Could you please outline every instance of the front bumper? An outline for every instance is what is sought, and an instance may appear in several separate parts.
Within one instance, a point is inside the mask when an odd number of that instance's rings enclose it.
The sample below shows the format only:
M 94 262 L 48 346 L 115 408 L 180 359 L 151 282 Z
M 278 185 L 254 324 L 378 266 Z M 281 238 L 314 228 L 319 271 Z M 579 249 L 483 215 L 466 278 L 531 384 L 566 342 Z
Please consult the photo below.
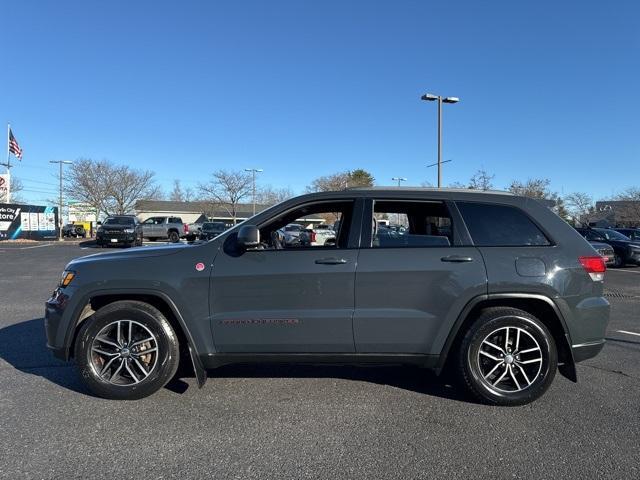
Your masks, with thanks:
M 135 233 L 130 234 L 120 233 L 117 234 L 113 233 L 98 233 L 96 237 L 96 241 L 98 245 L 107 245 L 111 244 L 115 245 L 120 244 L 128 244 L 136 242 L 136 237 Z
M 64 292 L 62 288 L 57 288 L 49 299 L 45 303 L 45 309 L 44 324 L 47 342 L 47 346 L 53 353 L 55 357 L 65 360 L 68 360 L 68 352 L 65 346 L 65 335 L 60 333 L 66 333 L 66 329 L 61 328 L 64 313 L 68 306 L 69 296 Z

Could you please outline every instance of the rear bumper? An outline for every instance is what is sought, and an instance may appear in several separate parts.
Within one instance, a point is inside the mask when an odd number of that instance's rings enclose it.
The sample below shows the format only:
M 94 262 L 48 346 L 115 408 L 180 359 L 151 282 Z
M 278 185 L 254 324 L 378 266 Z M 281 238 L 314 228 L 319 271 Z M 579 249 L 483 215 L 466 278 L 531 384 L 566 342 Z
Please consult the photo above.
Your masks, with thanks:
M 580 362 L 592 358 L 596 356 L 600 353 L 604 346 L 605 340 L 594 342 L 590 342 L 576 345 L 572 345 L 572 351 L 575 363 Z

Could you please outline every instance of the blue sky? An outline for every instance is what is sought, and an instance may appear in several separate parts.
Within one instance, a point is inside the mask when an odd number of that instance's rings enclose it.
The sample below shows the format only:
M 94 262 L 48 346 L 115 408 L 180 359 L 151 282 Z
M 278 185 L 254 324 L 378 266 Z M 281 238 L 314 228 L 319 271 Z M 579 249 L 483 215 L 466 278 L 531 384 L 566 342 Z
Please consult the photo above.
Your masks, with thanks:
M 436 160 L 436 104 L 419 101 L 421 93 L 430 92 L 461 97 L 461 103 L 444 107 L 444 159 L 454 159 L 444 166 L 444 184 L 466 180 L 481 166 L 496 175 L 495 186 L 503 188 L 513 179 L 549 177 L 556 192 L 586 191 L 601 198 L 640 182 L 640 3 L 636 1 L 435 2 L 419 1 L 180 1 L 48 1 L 3 2 L 3 27 L 0 31 L 0 51 L 5 67 L 0 79 L 0 120 L 9 121 L 25 153 L 13 174 L 23 180 L 27 200 L 38 202 L 55 196 L 55 168 L 48 160 L 90 157 L 157 171 L 157 180 L 168 189 L 174 177 L 193 187 L 215 169 L 263 168 L 259 182 L 300 192 L 316 177 L 345 169 L 366 168 L 380 185 L 391 184 L 391 176 L 405 176 L 411 186 L 436 180 L 436 169 L 425 167 Z

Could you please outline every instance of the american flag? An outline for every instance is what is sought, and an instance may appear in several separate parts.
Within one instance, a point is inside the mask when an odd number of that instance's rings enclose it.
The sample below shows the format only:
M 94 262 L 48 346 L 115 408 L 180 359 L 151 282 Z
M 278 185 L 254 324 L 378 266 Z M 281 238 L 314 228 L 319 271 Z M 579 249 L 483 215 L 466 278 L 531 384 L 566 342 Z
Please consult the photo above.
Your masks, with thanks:
M 9 131 L 9 152 L 12 153 L 20 160 L 22 159 L 22 150 L 19 145 L 12 132 L 10 128 Z

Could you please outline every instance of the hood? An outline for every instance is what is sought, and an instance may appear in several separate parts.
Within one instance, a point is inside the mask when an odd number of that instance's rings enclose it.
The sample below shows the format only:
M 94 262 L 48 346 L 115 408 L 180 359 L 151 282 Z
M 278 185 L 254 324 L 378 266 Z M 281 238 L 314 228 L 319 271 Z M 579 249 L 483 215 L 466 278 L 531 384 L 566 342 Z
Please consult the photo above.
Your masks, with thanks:
M 179 243 L 175 244 L 152 247 L 140 247 L 103 253 L 97 253 L 82 257 L 73 260 L 70 264 L 88 263 L 115 260 L 126 260 L 139 258 L 154 257 L 170 255 L 177 253 L 191 247 L 191 245 Z
M 121 224 L 116 224 L 106 225 L 102 224 L 101 227 L 103 231 L 112 230 L 114 230 L 135 229 L 136 226 L 133 224 L 125 224 L 127 225 Z

